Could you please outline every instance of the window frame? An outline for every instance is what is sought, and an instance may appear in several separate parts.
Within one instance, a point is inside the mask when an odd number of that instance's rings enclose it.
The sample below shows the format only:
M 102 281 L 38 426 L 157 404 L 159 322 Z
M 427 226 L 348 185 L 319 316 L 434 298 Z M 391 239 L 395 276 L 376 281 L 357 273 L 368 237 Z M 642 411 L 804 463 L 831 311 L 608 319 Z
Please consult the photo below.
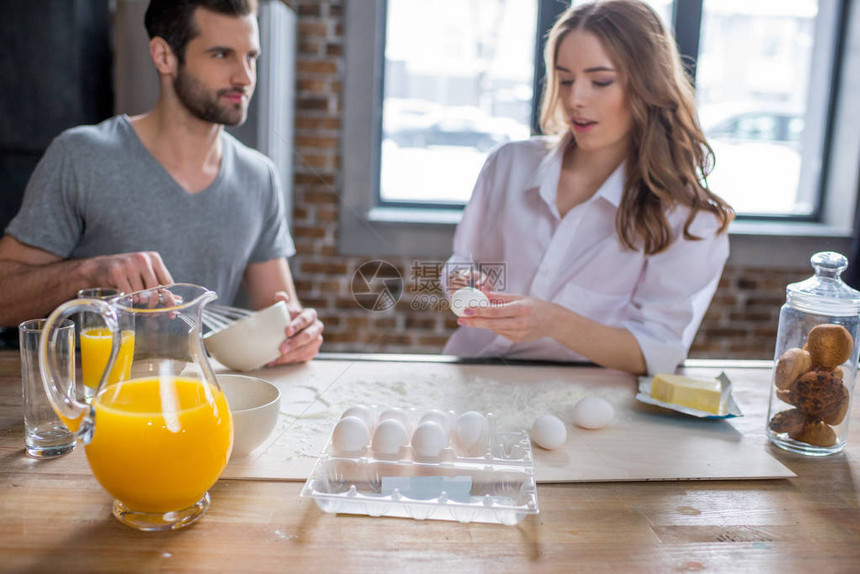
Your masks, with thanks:
M 546 34 L 558 17 L 569 6 L 562 0 L 534 0 L 537 4 L 536 30 L 545 32 L 535 34 L 535 47 L 533 67 L 535 71 L 532 83 L 532 106 L 529 123 L 532 134 L 540 133 L 539 120 L 539 102 L 543 87 L 543 80 L 546 71 L 543 56 L 543 49 L 546 43 Z M 462 203 L 451 202 L 409 201 L 383 200 L 382 195 L 382 187 L 380 183 L 382 162 L 381 153 L 374 157 L 373 173 L 374 207 L 381 210 L 396 209 L 426 209 L 461 212 L 464 207 Z M 375 113 L 378 120 L 373 136 L 375 142 L 383 142 L 382 122 L 385 86 L 385 65 L 384 61 L 385 41 L 387 37 L 387 22 L 386 17 L 388 0 L 381 0 L 379 32 L 382 38 L 381 48 L 382 54 L 379 70 L 377 93 L 382 95 L 375 103 Z
M 450 255 L 454 230 L 461 216 L 462 210 L 438 206 L 384 207 L 377 205 L 384 56 L 386 0 L 370 0 L 358 6 L 347 2 L 345 13 L 345 68 L 343 94 L 342 185 L 340 212 L 339 252 L 343 255 L 416 256 L 446 258 Z M 822 10 L 835 10 L 834 15 L 841 14 L 841 26 L 834 38 L 833 87 L 826 95 L 829 106 L 816 106 L 825 112 L 817 124 L 824 137 L 822 154 L 818 212 L 814 218 L 751 216 L 738 218 L 730 228 L 732 247 L 731 264 L 777 267 L 806 267 L 811 254 L 822 250 L 849 251 L 860 187 L 860 110 L 849 105 L 850 94 L 860 92 L 860 7 L 845 0 L 821 0 Z M 701 21 L 703 0 L 675 1 L 673 12 L 677 38 L 682 54 L 691 55 L 693 45 L 698 46 L 699 24 L 691 33 L 690 22 Z M 566 6 L 556 0 L 539 0 L 535 87 L 534 99 L 539 99 L 543 74 L 542 47 L 547 27 Z M 536 122 L 537 107 L 533 106 L 533 126 Z
M 808 214 L 738 214 L 738 221 L 774 221 L 798 223 L 802 222 L 823 223 L 823 211 L 827 193 L 826 180 L 827 174 L 821 170 L 821 166 L 827 166 L 833 133 L 833 115 L 831 111 L 838 86 L 840 57 L 842 53 L 841 40 L 846 36 L 844 26 L 848 8 L 845 0 L 820 0 L 818 13 L 815 24 L 815 36 L 824 40 L 815 42 L 812 57 L 809 98 L 805 118 L 804 142 L 798 185 L 798 193 L 806 195 L 812 203 L 812 211 Z M 691 77 L 696 77 L 705 0 L 673 0 L 672 26 L 680 54 Z

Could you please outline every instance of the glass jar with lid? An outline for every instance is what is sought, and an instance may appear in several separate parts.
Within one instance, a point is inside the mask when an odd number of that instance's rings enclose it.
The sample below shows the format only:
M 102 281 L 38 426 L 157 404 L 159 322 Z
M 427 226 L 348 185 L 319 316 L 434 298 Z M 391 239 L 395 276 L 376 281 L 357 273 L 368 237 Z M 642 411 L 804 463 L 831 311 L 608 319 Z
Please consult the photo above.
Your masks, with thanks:
M 787 285 L 786 302 L 781 309 L 775 351 L 767 426 L 768 438 L 778 447 L 802 454 L 818 456 L 836 453 L 844 448 L 848 432 L 851 398 L 857 369 L 860 332 L 860 293 L 845 284 L 840 278 L 849 263 L 839 252 L 820 252 L 811 257 L 811 263 L 816 275 L 803 281 Z

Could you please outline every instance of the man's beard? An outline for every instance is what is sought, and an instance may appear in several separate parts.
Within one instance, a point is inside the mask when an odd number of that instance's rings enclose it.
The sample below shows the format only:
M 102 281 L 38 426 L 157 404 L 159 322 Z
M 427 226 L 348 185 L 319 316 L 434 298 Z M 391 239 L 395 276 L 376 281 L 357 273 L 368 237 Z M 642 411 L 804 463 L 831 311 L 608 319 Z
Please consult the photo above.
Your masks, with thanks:
M 233 126 L 243 124 L 246 118 L 247 110 L 246 106 L 229 102 L 225 105 L 218 104 L 220 97 L 224 94 L 233 92 L 238 93 L 242 90 L 226 89 L 218 90 L 214 95 L 195 77 L 184 69 L 184 65 L 180 65 L 173 83 L 174 90 L 181 103 L 187 108 L 192 115 L 205 122 Z

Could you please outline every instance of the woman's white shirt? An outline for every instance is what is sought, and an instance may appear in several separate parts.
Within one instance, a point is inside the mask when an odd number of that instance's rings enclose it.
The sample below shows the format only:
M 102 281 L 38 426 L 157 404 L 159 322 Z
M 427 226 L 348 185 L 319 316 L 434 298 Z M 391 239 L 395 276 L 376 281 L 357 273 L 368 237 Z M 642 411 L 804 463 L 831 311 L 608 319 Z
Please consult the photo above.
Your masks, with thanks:
M 508 144 L 496 149 L 486 161 L 454 237 L 454 253 L 448 263 L 449 267 L 472 262 L 498 270 L 503 264 L 504 280 L 495 291 L 528 296 L 552 302 L 602 324 L 629 330 L 637 340 L 650 372 L 671 372 L 685 357 L 715 291 L 729 251 L 728 234 L 715 234 L 720 223 L 711 213 L 698 213 L 689 231 L 701 240 L 685 240 L 682 230 L 689 210 L 679 207 L 666 214 L 673 240 L 669 248 L 653 256 L 625 248 L 618 239 L 615 222 L 625 179 L 624 166 L 617 168 L 590 199 L 576 206 L 561 217 L 557 209 L 556 196 L 566 141 L 556 146 L 552 138 L 540 137 Z M 486 329 L 460 327 L 448 340 L 444 353 L 462 356 L 582 361 L 587 359 L 549 337 L 516 344 Z

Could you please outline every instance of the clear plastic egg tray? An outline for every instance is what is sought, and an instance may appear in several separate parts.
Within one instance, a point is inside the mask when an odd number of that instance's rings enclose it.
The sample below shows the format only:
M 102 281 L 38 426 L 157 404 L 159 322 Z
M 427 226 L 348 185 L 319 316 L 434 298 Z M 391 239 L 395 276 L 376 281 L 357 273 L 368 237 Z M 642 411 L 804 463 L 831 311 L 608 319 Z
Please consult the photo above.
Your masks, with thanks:
M 531 443 L 527 432 L 501 432 L 496 430 L 496 419 L 492 413 L 484 416 L 484 433 L 479 443 L 469 449 L 463 448 L 457 439 L 456 413 L 448 411 L 451 428 L 448 444 L 435 458 L 420 457 L 410 444 L 405 445 L 395 457 L 375 454 L 371 443 L 353 453 L 337 452 L 330 437 L 300 495 L 312 498 L 324 512 L 362 515 L 488 523 L 512 525 L 539 511 Z M 405 409 L 411 428 L 415 429 L 424 413 L 411 409 Z M 373 407 L 374 421 L 384 409 Z

